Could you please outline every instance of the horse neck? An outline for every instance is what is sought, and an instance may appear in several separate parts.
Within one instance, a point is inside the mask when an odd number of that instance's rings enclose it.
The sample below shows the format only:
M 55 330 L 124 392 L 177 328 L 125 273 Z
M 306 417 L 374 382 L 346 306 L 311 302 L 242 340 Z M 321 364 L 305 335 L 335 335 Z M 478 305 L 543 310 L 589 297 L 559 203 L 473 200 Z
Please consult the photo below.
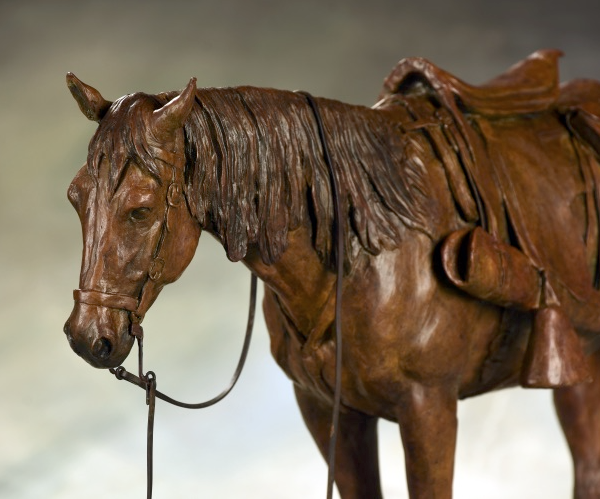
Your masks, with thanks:
M 291 309 L 299 309 L 306 300 L 319 300 L 333 284 L 332 274 L 328 269 L 329 251 L 333 218 L 329 173 L 322 159 L 322 150 L 314 115 L 304 96 L 290 92 L 243 87 L 234 89 L 199 90 L 198 99 L 202 106 L 195 115 L 201 130 L 196 132 L 196 141 L 204 130 L 205 148 L 214 156 L 197 159 L 193 178 L 199 181 L 191 190 L 199 195 L 191 202 L 202 229 L 212 234 L 223 244 L 229 258 L 234 261 L 242 260 L 285 301 L 289 303 Z M 346 105 L 318 98 L 324 117 L 345 111 Z M 324 124 L 330 141 L 337 141 L 337 131 L 326 119 Z M 320 257 L 314 243 L 319 237 L 322 248 Z M 346 128 L 343 133 L 352 135 L 352 131 Z
M 315 116 L 304 96 L 290 92 L 242 87 L 231 89 L 211 89 L 198 91 L 198 105 L 186 127 L 189 160 L 194 166 L 190 176 L 191 208 L 203 229 L 213 234 L 223 245 L 229 258 L 234 261 L 243 260 L 281 296 L 293 302 L 316 299 L 332 284 L 333 241 L 332 232 L 334 226 L 330 174 L 325 164 Z M 316 99 L 323 121 L 325 135 L 343 191 L 344 215 L 342 220 L 348 248 L 354 253 L 362 247 L 375 255 L 399 239 L 404 228 L 402 221 L 411 204 L 411 197 L 421 186 L 413 187 L 415 175 L 404 175 L 401 167 L 402 151 L 396 140 L 397 132 L 384 113 L 325 99 Z M 389 204 L 380 194 L 389 192 L 393 197 Z M 344 256 L 347 264 L 353 257 L 349 252 Z
M 279 260 L 271 264 L 265 264 L 261 257 L 256 245 L 251 247 L 243 261 L 246 266 L 274 292 L 281 307 L 285 310 L 288 317 L 299 331 L 310 331 L 313 327 L 330 302 L 334 292 L 335 280 L 335 274 L 327 268 L 319 258 L 313 247 L 310 229 L 305 226 L 291 232 L 288 237 L 289 241 L 288 247 Z

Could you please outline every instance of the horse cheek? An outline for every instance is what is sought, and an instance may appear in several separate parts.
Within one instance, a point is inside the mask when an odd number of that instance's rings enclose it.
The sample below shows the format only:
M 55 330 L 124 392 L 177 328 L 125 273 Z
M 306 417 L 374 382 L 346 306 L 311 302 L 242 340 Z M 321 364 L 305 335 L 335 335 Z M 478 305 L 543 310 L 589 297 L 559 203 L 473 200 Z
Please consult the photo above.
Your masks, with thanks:
M 168 222 L 168 230 L 174 232 L 171 236 L 166 238 L 160 255 L 166 262 L 165 270 L 163 276 L 165 283 L 171 283 L 178 279 L 191 261 L 195 253 L 201 233 L 201 229 L 195 218 L 191 216 L 185 205 L 170 208 L 173 210 Z

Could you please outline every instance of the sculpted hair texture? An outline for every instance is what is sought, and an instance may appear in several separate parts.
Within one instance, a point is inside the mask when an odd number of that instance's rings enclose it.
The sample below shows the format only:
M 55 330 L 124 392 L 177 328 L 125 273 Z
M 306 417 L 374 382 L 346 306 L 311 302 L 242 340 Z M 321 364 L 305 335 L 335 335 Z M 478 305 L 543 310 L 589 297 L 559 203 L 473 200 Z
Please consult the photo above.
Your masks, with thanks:
M 277 260 L 286 249 L 288 232 L 296 228 L 308 215 L 312 224 L 314 247 L 322 259 L 332 265 L 333 211 L 329 173 L 322 159 L 322 151 L 314 116 L 304 97 L 296 93 L 247 87 L 223 89 L 204 89 L 197 92 L 198 104 L 185 126 L 188 160 L 191 164 L 188 188 L 194 213 L 202 225 L 211 228 L 220 238 L 231 260 L 244 258 L 249 244 L 257 243 L 263 260 L 268 264 Z M 326 136 L 340 185 L 347 244 L 345 259 L 350 262 L 360 247 L 374 254 L 397 245 L 405 225 L 427 232 L 423 207 L 425 199 L 424 166 L 418 161 L 407 161 L 404 155 L 404 143 L 400 133 L 389 139 L 389 124 L 378 111 L 350 106 L 334 101 L 318 99 Z
M 221 241 L 229 258 L 235 262 L 245 257 L 249 245 L 257 244 L 263 261 L 268 264 L 275 262 L 286 249 L 288 234 L 308 218 L 312 226 L 314 248 L 323 261 L 332 266 L 335 257 L 332 253 L 334 221 L 329 172 L 322 158 L 322 150 L 314 116 L 304 96 L 295 93 L 250 87 L 202 89 L 197 91 L 196 103 L 185 125 L 186 155 L 186 190 L 190 208 L 201 226 L 213 232 Z M 405 157 L 406 139 L 401 133 L 389 134 L 390 125 L 382 112 L 318 98 L 326 136 L 341 191 L 347 266 L 361 248 L 372 254 L 395 247 L 402 236 L 405 226 L 427 232 L 425 172 L 413 146 L 411 158 Z M 140 93 L 129 95 L 117 100 L 102 121 L 90 144 L 88 164 L 91 173 L 97 174 L 102 157 L 109 158 L 111 186 L 114 192 L 131 159 L 160 181 L 159 173 L 145 141 L 144 115 L 168 102 L 178 92 L 169 92 L 151 96 Z
M 129 162 L 133 161 L 160 182 L 161 178 L 145 138 L 145 118 L 147 114 L 160 107 L 167 102 L 154 96 L 141 93 L 127 95 L 115 101 L 100 123 L 89 144 L 87 163 L 89 172 L 93 176 L 98 176 L 102 159 L 106 158 L 109 163 L 109 185 L 112 192 L 116 191 L 121 178 L 125 173 Z

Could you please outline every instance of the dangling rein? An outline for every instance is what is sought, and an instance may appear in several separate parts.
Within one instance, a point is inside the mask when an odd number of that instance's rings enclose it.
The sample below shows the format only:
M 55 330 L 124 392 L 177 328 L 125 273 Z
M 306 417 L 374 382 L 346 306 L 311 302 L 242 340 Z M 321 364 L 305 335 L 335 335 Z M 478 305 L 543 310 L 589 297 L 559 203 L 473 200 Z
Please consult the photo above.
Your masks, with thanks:
M 155 404 L 157 398 L 176 406 L 188 409 L 200 409 L 212 406 L 228 395 L 236 384 L 242 372 L 250 345 L 255 315 L 257 280 L 256 275 L 252 274 L 249 310 L 245 336 L 241 354 L 235 371 L 229 384 L 220 394 L 205 402 L 191 404 L 178 401 L 157 390 L 157 379 L 154 371 L 143 372 L 143 327 L 136 321 L 132 322 L 131 333 L 137 340 L 138 348 L 138 377 L 121 366 L 109 370 L 119 380 L 124 380 L 145 389 L 148 409 L 147 440 L 147 499 L 152 499 L 153 475 L 153 444 Z M 344 242 L 340 190 L 333 168 L 331 158 L 325 137 L 322 120 L 315 100 L 309 93 L 299 91 L 306 99 L 314 115 L 322 148 L 324 160 L 329 172 L 334 206 L 334 225 L 336 225 L 336 269 L 337 273 L 336 286 L 335 324 L 336 349 L 334 399 L 328 456 L 327 499 L 332 499 L 333 495 L 336 444 L 339 431 L 339 416 L 341 400 L 342 338 L 341 315 L 344 251 Z M 164 240 L 161 236 L 159 244 Z M 98 297 L 99 302 L 104 297 Z M 158 248 L 155 254 L 160 252 Z
M 156 376 L 153 370 L 143 374 L 143 327 L 138 323 L 132 324 L 132 333 L 138 342 L 138 377 L 129 372 L 122 366 L 109 370 L 118 380 L 125 380 L 146 390 L 146 403 L 148 407 L 147 442 L 147 499 L 152 499 L 153 475 L 153 445 L 155 401 L 158 398 L 176 406 L 188 409 L 200 409 L 212 406 L 220 401 L 229 394 L 237 382 L 242 372 L 250 345 L 254 322 L 256 301 L 257 281 L 256 275 L 252 273 L 249 310 L 245 336 L 241 354 L 235 371 L 228 386 L 219 394 L 211 399 L 204 402 L 193 404 L 181 402 L 166 395 L 156 389 L 157 383 Z

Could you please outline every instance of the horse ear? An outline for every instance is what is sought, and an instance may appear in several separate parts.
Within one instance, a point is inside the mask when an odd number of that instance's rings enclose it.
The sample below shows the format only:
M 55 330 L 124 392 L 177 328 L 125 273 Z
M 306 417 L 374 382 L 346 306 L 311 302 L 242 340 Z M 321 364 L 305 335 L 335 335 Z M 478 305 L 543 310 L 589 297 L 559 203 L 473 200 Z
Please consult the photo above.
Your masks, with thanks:
M 89 119 L 93 121 L 99 122 L 103 117 L 111 106 L 112 102 L 106 101 L 98 91 L 92 87 L 87 85 L 78 79 L 74 74 L 69 72 L 66 77 L 68 87 L 77 102 L 82 113 Z
M 156 137 L 165 140 L 169 140 L 175 131 L 183 126 L 193 107 L 196 94 L 196 78 L 191 78 L 188 84 L 181 94 L 174 98 L 159 109 L 153 112 L 152 123 L 152 129 Z

